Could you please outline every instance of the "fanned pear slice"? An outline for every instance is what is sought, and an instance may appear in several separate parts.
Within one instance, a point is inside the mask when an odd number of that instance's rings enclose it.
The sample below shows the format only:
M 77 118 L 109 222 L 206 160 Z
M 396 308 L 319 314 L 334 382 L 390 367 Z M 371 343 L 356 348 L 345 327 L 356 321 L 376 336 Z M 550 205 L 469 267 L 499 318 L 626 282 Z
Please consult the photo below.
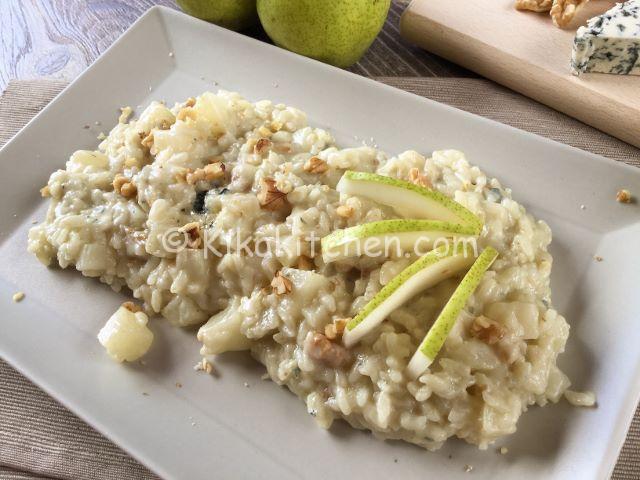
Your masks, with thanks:
M 347 323 L 343 335 L 343 342 L 347 347 L 351 347 L 380 324 L 390 313 L 398 308 L 418 293 L 429 288 L 446 279 L 451 277 L 468 268 L 474 261 L 474 249 L 466 243 L 460 242 L 454 245 L 446 245 L 438 248 L 421 257 L 395 277 L 376 294 L 354 318 Z
M 340 193 L 361 196 L 391 207 L 400 215 L 406 218 L 423 218 L 463 224 L 476 228 L 476 234 L 480 233 L 482 226 L 481 220 L 468 209 L 440 192 L 422 187 L 409 182 L 386 176 L 365 172 L 345 171 L 336 188 Z
M 442 347 L 447 337 L 468 300 L 478 286 L 482 278 L 498 256 L 498 252 L 493 247 L 487 247 L 477 258 L 456 289 L 427 333 L 408 365 L 407 372 L 411 379 L 417 379 L 431 364 Z
M 384 255 L 388 256 L 395 252 L 401 253 L 412 252 L 420 254 L 428 252 L 439 239 L 449 239 L 453 238 L 463 240 L 474 238 L 477 234 L 477 230 L 471 226 L 433 220 L 423 220 L 393 219 L 367 223 L 349 228 L 335 231 L 321 239 L 321 248 L 324 261 L 328 263 L 339 259 L 363 255 L 372 256 Z

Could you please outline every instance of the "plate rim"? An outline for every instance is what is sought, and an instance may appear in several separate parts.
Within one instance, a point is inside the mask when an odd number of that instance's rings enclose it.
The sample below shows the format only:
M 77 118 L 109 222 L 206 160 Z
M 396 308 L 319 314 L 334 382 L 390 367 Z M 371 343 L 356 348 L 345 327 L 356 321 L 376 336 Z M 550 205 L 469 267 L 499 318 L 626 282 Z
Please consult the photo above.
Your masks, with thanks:
M 20 129 L 0 150 L 0 157 L 4 154 L 6 149 L 21 136 L 27 134 L 30 126 L 38 122 L 43 115 L 58 102 L 64 102 L 66 94 L 71 90 L 116 47 L 127 41 L 130 32 L 140 27 L 143 22 L 158 20 L 166 30 L 172 26 L 166 22 L 166 15 L 185 21 L 200 22 L 237 40 L 279 50 L 290 58 L 296 57 L 299 61 L 311 63 L 348 78 L 355 79 L 365 84 L 404 96 L 410 95 L 412 99 L 461 114 L 466 118 L 484 122 L 493 126 L 510 130 L 557 148 L 578 152 L 594 161 L 625 170 L 635 176 L 640 176 L 640 170 L 636 167 L 567 145 L 460 109 L 425 98 L 353 73 L 324 64 L 315 60 L 306 58 L 279 48 L 191 17 L 168 7 L 156 5 L 150 8 L 142 15 L 90 65 L 77 77 L 72 81 L 39 112 Z M 171 477 L 160 464 L 140 453 L 134 445 L 114 433 L 91 417 L 91 413 L 75 405 L 70 409 L 65 396 L 55 391 L 55 387 L 44 380 L 33 381 L 38 375 L 19 361 L 13 361 L 0 343 L 2 355 L 12 367 L 19 371 L 49 395 L 99 432 L 127 451 L 143 465 L 162 476 Z M 621 419 L 612 436 L 616 436 L 616 445 L 614 454 L 603 453 L 602 461 L 609 466 L 608 470 L 609 476 L 614 468 L 635 412 L 635 405 L 640 397 L 640 374 L 638 380 L 627 388 L 631 392 L 624 403 L 632 406 L 620 411 L 618 415 Z M 640 363 L 635 370 L 640 372 Z

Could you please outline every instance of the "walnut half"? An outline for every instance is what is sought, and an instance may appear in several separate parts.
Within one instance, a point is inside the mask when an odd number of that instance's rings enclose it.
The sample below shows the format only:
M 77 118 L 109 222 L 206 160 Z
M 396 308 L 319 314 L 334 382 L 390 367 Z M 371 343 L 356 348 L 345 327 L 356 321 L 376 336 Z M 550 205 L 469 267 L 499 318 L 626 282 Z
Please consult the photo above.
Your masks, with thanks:
M 585 4 L 588 0 L 553 0 L 553 4 L 550 10 L 550 14 L 554 24 L 558 27 L 562 28 L 567 26 L 570 24 L 579 8 Z
M 277 189 L 275 180 L 268 178 L 264 178 L 260 180 L 260 189 L 257 196 L 260 204 L 263 209 L 272 211 L 276 211 L 289 206 L 289 204 L 285 193 Z
M 201 228 L 200 223 L 196 222 L 191 222 L 186 224 L 177 231 L 186 234 L 187 238 L 186 246 L 189 248 L 195 249 L 199 248 L 202 244 L 202 239 Z
M 135 197 L 137 193 L 137 188 L 133 180 L 120 174 L 114 176 L 113 185 L 114 191 L 128 199 Z
M 310 338 L 308 336 L 305 348 L 306 352 L 312 359 L 332 368 L 340 368 L 348 364 L 353 359 L 350 353 L 344 346 L 332 342 L 324 335 L 320 333 L 313 333 Z
M 271 283 L 273 290 L 276 295 L 283 295 L 287 294 L 291 292 L 293 287 L 292 282 L 279 271 L 278 271 L 273 279 Z
M 552 6 L 553 0 L 516 0 L 515 5 L 516 9 L 521 10 L 525 10 L 537 12 L 549 12 Z
M 505 334 L 504 328 L 497 322 L 484 316 L 477 316 L 471 326 L 471 335 L 490 345 L 497 343 Z

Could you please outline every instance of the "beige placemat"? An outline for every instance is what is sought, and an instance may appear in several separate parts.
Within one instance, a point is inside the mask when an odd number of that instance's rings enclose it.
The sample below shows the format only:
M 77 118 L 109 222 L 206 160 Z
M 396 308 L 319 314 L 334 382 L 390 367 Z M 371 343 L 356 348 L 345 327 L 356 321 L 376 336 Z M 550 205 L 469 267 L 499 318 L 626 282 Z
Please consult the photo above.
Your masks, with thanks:
M 151 479 L 156 477 L 124 452 L 52 399 L 0 359 L 0 479 L 51 478 L 80 480 L 85 479 Z M 640 166 L 640 151 L 563 115 L 485 80 L 474 79 L 418 78 L 383 78 L 385 82 L 427 97 L 587 150 Z M 65 84 L 51 81 L 22 81 L 11 83 L 0 100 L 0 145 L 2 145 L 58 93 Z M 640 408 L 636 414 L 612 477 L 616 480 L 640 479 Z

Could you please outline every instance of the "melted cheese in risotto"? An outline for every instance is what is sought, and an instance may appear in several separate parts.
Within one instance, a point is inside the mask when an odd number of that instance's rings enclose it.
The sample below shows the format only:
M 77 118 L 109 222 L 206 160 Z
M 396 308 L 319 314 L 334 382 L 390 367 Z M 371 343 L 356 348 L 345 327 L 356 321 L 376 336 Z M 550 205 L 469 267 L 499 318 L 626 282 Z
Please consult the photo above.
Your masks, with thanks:
M 369 429 L 382 438 L 401 439 L 434 450 L 453 435 L 484 448 L 500 437 L 515 432 L 518 418 L 531 405 L 558 401 L 570 383 L 555 363 L 570 334 L 566 320 L 551 307 L 549 281 L 552 259 L 547 251 L 551 230 L 512 199 L 510 190 L 471 165 L 459 151 L 435 151 L 429 158 L 410 150 L 393 157 L 368 146 L 339 149 L 328 131 L 307 125 L 306 114 L 294 108 L 265 101 L 250 103 L 235 92 L 206 93 L 170 108 L 154 101 L 134 120 L 129 120 L 129 108 L 96 151 L 76 151 L 63 169 L 53 173 L 42 194 L 51 198 L 46 221 L 30 230 L 28 249 L 46 265 L 75 266 L 84 276 L 95 277 L 117 289 L 127 286 L 149 314 L 158 314 L 179 327 L 198 325 L 203 356 L 246 349 L 265 366 L 271 379 L 299 396 L 319 425 L 328 428 L 335 419 L 344 419 L 354 427 Z M 433 364 L 415 381 L 404 372 L 413 353 L 461 278 L 445 280 L 402 306 L 349 350 L 336 339 L 344 319 L 352 318 L 377 292 L 417 257 L 392 256 L 354 257 L 326 264 L 315 241 L 338 229 L 398 217 L 394 210 L 363 197 L 340 195 L 335 188 L 345 170 L 372 172 L 425 185 L 447 195 L 477 215 L 484 223 L 478 247 L 493 246 L 500 255 L 469 300 Z

